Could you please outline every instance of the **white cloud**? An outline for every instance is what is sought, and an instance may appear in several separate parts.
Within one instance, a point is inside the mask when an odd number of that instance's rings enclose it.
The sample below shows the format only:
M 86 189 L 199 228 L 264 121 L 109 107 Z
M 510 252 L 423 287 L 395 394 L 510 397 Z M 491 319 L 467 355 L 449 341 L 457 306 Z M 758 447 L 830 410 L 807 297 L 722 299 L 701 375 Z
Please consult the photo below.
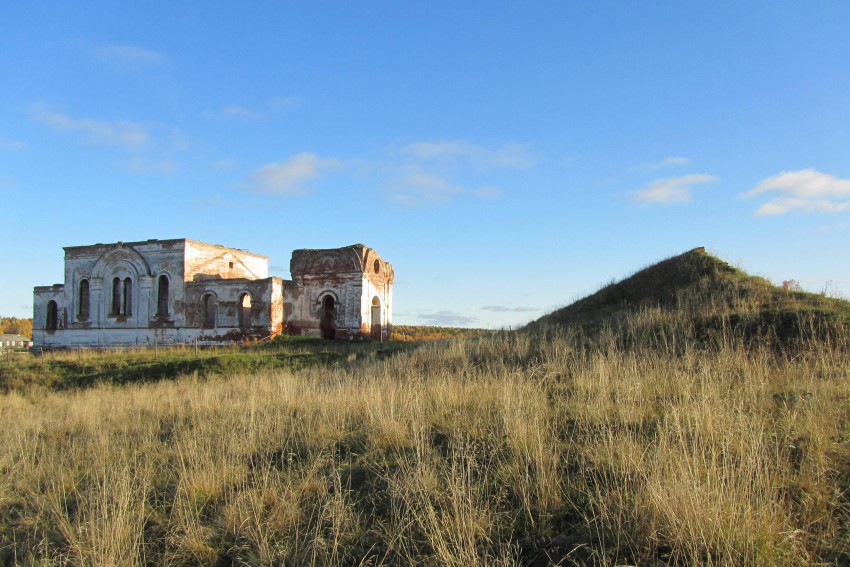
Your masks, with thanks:
M 60 113 L 47 110 L 38 106 L 32 110 L 37 120 L 58 130 L 72 132 L 80 132 L 92 140 L 100 143 L 127 148 L 140 148 L 150 144 L 150 135 L 145 127 L 137 123 L 129 121 L 104 121 L 89 119 L 79 119 Z
M 406 206 L 431 206 L 443 204 L 451 200 L 456 195 L 465 191 L 462 186 L 454 184 L 439 176 L 422 171 L 417 168 L 409 168 L 403 176 L 391 189 L 392 193 L 389 200 L 396 204 Z
M 501 197 L 503 193 L 502 189 L 492 183 L 473 188 L 464 182 L 457 181 L 458 177 L 468 173 L 470 169 L 484 170 L 503 169 L 524 169 L 535 165 L 536 161 L 524 144 L 508 143 L 496 148 L 490 148 L 460 140 L 448 141 L 427 141 L 412 143 L 400 148 L 401 163 L 391 163 L 380 169 L 390 172 L 389 190 L 391 194 L 389 200 L 396 204 L 406 206 L 433 206 L 447 203 L 459 195 L 490 199 Z
M 267 164 L 254 171 L 243 183 L 243 187 L 246 191 L 279 195 L 303 195 L 310 192 L 305 183 L 311 179 L 318 177 L 325 170 L 342 168 L 342 162 L 334 159 L 321 158 L 311 153 L 302 153 L 291 157 L 284 162 Z
M 421 206 L 435 206 L 448 203 L 456 196 L 464 194 L 480 198 L 491 199 L 501 197 L 503 193 L 500 188 L 493 186 L 484 186 L 479 188 L 469 189 L 459 184 L 453 183 L 442 176 L 425 171 L 418 166 L 407 166 L 397 181 L 391 184 L 389 201 L 395 204 L 408 207 Z
M 250 173 L 240 184 L 241 189 L 252 192 L 282 195 L 302 195 L 310 193 L 309 182 L 329 170 L 345 168 L 346 174 L 368 180 L 370 184 L 382 187 L 388 202 L 403 207 L 424 207 L 444 205 L 461 196 L 470 199 L 497 199 L 503 195 L 502 189 L 488 180 L 466 182 L 473 178 L 470 174 L 471 160 L 496 166 L 517 167 L 530 162 L 521 156 L 526 151 L 508 143 L 497 151 L 489 152 L 478 146 L 464 142 L 421 143 L 393 149 L 391 155 L 383 160 L 353 159 L 341 160 L 322 158 L 310 153 L 304 153 L 289 157 L 284 161 L 263 166 Z M 212 167 L 228 168 L 234 165 L 230 160 L 223 160 Z
M 536 160 L 531 155 L 527 146 L 514 143 L 505 144 L 499 148 L 491 149 L 464 141 L 448 141 L 444 142 L 419 142 L 410 144 L 402 148 L 402 153 L 420 160 L 463 161 L 480 168 L 516 168 L 521 169 L 530 167 L 536 164 Z
M 692 201 L 692 187 L 717 181 L 717 177 L 706 174 L 691 174 L 683 176 L 657 179 L 641 189 L 636 191 L 631 194 L 633 200 L 639 203 L 648 205 L 655 204 L 663 204 L 684 203 Z
M 7 150 L 11 151 L 22 150 L 27 148 L 26 144 L 20 141 L 7 139 L 0 137 L 0 150 Z
M 838 178 L 832 175 L 822 173 L 812 168 L 797 171 L 785 171 L 763 180 L 753 188 L 740 196 L 749 198 L 768 193 L 772 199 L 755 210 L 755 216 L 768 216 L 785 214 L 795 210 L 819 213 L 832 213 L 850 210 L 850 180 Z
M 687 166 L 691 164 L 692 160 L 686 157 L 676 156 L 670 156 L 659 161 L 641 164 L 633 167 L 632 169 L 638 171 L 651 171 L 670 168 Z
M 98 48 L 96 52 L 100 57 L 112 63 L 124 66 L 151 65 L 159 64 L 165 61 L 165 57 L 161 53 L 154 51 L 137 47 L 125 45 L 110 45 Z

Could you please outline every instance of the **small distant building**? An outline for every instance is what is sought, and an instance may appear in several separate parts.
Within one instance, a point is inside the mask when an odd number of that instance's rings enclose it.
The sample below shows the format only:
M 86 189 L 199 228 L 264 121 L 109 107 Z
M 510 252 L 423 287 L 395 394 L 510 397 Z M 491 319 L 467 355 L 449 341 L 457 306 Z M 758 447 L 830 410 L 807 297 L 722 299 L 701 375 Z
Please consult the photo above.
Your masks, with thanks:
M 65 282 L 34 288 L 33 337 L 35 346 L 49 348 L 164 345 L 171 344 L 222 344 L 253 338 L 267 338 L 282 333 L 352 339 L 387 338 L 391 330 L 392 281 L 394 277 L 391 264 L 382 260 L 372 249 L 360 244 L 337 249 L 294 251 L 291 264 L 293 281 L 268 276 L 268 256 L 183 238 L 65 247 Z
M 17 334 L 0 334 L 0 349 L 6 350 L 7 349 L 25 349 L 33 346 L 33 341 L 25 336 Z

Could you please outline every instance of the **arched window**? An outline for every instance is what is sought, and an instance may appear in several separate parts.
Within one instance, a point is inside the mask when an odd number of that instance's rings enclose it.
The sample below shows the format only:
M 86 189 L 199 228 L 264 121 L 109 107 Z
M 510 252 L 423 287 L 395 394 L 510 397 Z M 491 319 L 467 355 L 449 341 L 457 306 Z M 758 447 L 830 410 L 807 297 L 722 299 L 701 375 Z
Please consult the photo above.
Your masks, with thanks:
M 112 285 L 112 297 L 110 313 L 111 315 L 116 316 L 120 314 L 121 310 L 121 279 L 118 277 L 114 277 Z
M 122 315 L 132 315 L 132 279 L 128 277 L 123 280 L 123 296 Z
M 203 316 L 202 321 L 202 328 L 215 328 L 216 324 L 217 305 L 215 296 L 211 293 L 205 293 L 202 299 Z
M 50 300 L 47 304 L 47 309 L 45 325 L 45 330 L 50 331 L 56 331 L 58 328 L 58 307 L 56 301 Z
M 158 279 L 158 291 L 157 308 L 156 317 L 168 317 L 169 287 L 169 281 L 167 275 L 160 275 Z
M 82 321 L 90 319 L 90 302 L 89 281 L 86 279 L 82 279 L 79 284 L 78 305 L 78 319 Z
M 252 303 L 252 299 L 250 294 L 244 293 L 241 297 L 237 307 L 238 311 L 238 319 L 240 327 L 250 327 L 252 323 L 251 311 Z

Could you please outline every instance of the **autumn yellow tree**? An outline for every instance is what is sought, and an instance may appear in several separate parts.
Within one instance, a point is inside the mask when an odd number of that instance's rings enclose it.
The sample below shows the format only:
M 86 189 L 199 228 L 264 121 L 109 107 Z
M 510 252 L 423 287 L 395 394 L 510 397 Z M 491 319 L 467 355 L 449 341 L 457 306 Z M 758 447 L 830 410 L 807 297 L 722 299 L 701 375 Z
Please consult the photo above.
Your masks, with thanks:
M 4 318 L 0 318 L 0 334 L 19 334 L 31 338 L 33 325 L 32 319 L 20 319 L 12 317 L 8 318 L 2 317 Z

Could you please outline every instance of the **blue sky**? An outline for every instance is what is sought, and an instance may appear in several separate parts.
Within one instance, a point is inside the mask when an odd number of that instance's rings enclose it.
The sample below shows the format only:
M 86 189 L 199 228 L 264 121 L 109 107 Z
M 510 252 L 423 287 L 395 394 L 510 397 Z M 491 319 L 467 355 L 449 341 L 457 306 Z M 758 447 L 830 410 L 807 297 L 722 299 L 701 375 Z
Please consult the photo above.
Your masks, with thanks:
M 302 2 L 149 2 L 0 2 L 0 221 L 5 229 L 5 260 L 0 277 L 0 316 L 31 316 L 32 287 L 62 281 L 63 246 L 184 236 L 269 255 L 272 274 L 287 278 L 291 250 L 367 243 L 396 266 L 395 323 L 496 327 L 517 326 L 665 257 L 699 246 L 776 283 L 793 278 L 810 290 L 850 296 L 850 33 L 850 2 L 837 2 Z

